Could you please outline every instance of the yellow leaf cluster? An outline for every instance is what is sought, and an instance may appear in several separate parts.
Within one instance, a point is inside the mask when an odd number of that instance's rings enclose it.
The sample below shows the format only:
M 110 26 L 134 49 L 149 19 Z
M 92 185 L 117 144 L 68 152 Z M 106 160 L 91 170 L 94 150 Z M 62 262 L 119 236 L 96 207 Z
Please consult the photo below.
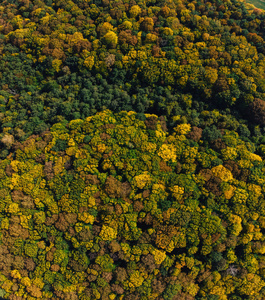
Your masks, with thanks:
M 166 257 L 166 253 L 165 251 L 161 251 L 161 250 L 156 249 L 151 253 L 154 255 L 154 259 L 156 264 L 160 264 L 164 261 Z
M 219 283 L 213 287 L 210 292 L 210 295 L 218 295 L 218 299 L 226 300 L 228 298 L 225 295 L 226 291 L 225 287 L 222 286 L 222 283 Z M 225 296 L 221 298 L 220 298 L 221 296 Z
M 36 223 L 37 224 L 43 224 L 45 222 L 46 218 L 45 212 L 43 211 L 39 211 L 35 213 L 34 216 L 34 220 Z
M 147 58 L 147 53 L 144 51 L 139 50 L 137 53 L 137 58 L 140 60 L 146 60 Z
M 114 300 L 116 298 L 116 294 L 113 294 L 113 293 L 109 295 L 110 300 Z
M 12 292 L 11 291 L 12 285 L 13 287 L 13 282 L 9 280 L 7 280 L 3 283 L 2 288 L 3 289 L 8 293 Z
M 81 223 L 76 223 L 75 226 L 75 230 L 78 234 L 81 230 L 82 232 L 83 226 L 83 224 Z
M 142 189 L 147 185 L 151 183 L 152 179 L 150 175 L 146 172 L 143 172 L 145 173 L 135 176 L 135 178 L 134 179 L 137 187 L 141 189 Z
M 104 225 L 103 224 L 101 231 L 99 235 L 102 239 L 102 240 L 106 241 L 110 241 L 114 239 L 116 239 L 117 235 L 117 230 L 111 227 Z
M 227 147 L 227 148 L 221 150 L 221 153 L 224 160 L 235 160 L 237 156 L 237 151 L 236 149 L 231 147 Z
M 223 181 L 227 182 L 228 181 L 233 179 L 233 176 L 230 170 L 229 170 L 222 165 L 217 165 L 219 166 L 214 167 L 211 169 L 214 175 L 219 178 Z
M 15 269 L 16 270 L 12 270 L 11 273 L 11 277 L 15 278 L 16 279 L 21 279 L 22 276 L 21 275 L 19 271 Z
M 236 256 L 234 251 L 233 249 L 229 249 L 227 252 L 227 259 L 229 263 L 233 263 L 237 261 L 237 256 Z
M 218 78 L 218 71 L 216 69 L 209 67 L 205 67 L 205 74 L 204 74 L 206 81 L 210 84 L 214 84 Z
M 241 224 L 242 220 L 242 218 L 241 217 L 237 215 L 231 214 L 230 218 L 230 222 L 234 224 Z
M 54 59 L 52 62 L 52 67 L 56 70 L 54 71 L 59 72 L 60 70 L 60 66 L 62 65 L 62 61 L 58 59 Z
M 130 278 L 130 282 L 132 283 L 134 287 L 140 287 L 142 284 L 144 280 L 144 279 L 141 275 L 139 271 L 137 271 L 139 270 L 135 271 L 131 274 Z
M 244 169 L 248 169 L 252 167 L 253 165 L 249 160 L 245 159 L 240 159 L 238 162 L 238 166 L 239 164 L 240 168 Z
M 21 281 L 20 281 L 22 285 L 27 286 L 31 286 L 31 281 L 29 277 L 25 277 L 21 278 Z
M 248 190 L 253 192 L 256 197 L 259 197 L 261 194 L 262 189 L 261 186 L 254 184 L 249 184 L 248 186 Z
M 170 144 L 163 144 L 160 148 L 158 152 L 158 154 L 163 160 L 167 162 L 167 161 L 171 160 L 172 162 L 176 162 L 176 157 L 177 159 L 176 153 L 176 149 L 174 145 Z
M 144 150 L 142 151 L 146 151 L 153 154 L 156 150 L 157 146 L 155 143 L 144 143 L 143 146 L 145 147 L 141 148 Z
M 104 153 L 104 152 L 106 149 L 106 145 L 104 144 L 100 144 L 98 145 L 97 146 L 98 152 L 103 153 Z
M 17 203 L 11 203 L 7 209 L 6 211 L 9 213 L 13 214 L 17 214 L 19 211 L 19 204 Z
M 153 192 L 157 194 L 157 192 L 158 194 L 160 190 L 165 191 L 165 185 L 161 183 L 159 183 L 155 184 L 157 183 L 153 184 L 152 188 Z
M 130 55 L 131 59 L 136 59 L 137 55 L 137 51 L 133 50 L 130 50 L 128 54 L 129 57 Z M 130 111 L 129 110 L 128 115 L 131 115 L 132 113 L 132 111 Z
M 141 8 L 137 5 L 133 5 L 130 10 L 129 12 L 131 17 L 134 18 L 141 13 Z
M 253 153 L 250 153 L 249 158 L 251 161 L 258 161 L 262 162 L 262 158 L 258 155 Z
M 178 126 L 174 128 L 175 132 L 178 134 L 184 135 L 188 133 L 191 129 L 191 125 L 189 124 L 178 124 L 180 125 L 176 125 Z
M 142 251 L 139 246 L 136 246 L 134 245 L 131 252 L 133 253 L 131 254 L 137 255 L 141 255 L 142 253 Z
M 166 136 L 165 132 L 164 132 L 161 130 L 156 130 L 155 133 L 157 138 L 165 138 Z
M 33 216 L 29 215 L 27 216 L 25 215 L 21 215 L 20 218 L 20 222 L 21 226 L 25 228 L 29 228 L 29 226 L 28 222 L 31 218 Z
M 4 229 L 8 230 L 9 228 L 9 218 L 5 217 L 7 218 L 2 219 L 1 224 L 1 228 Z
M 241 285 L 238 289 L 238 290 L 240 294 L 244 294 L 249 296 L 258 295 L 260 290 L 265 286 L 265 283 L 258 275 L 249 273 L 244 279 Z
M 111 31 L 113 29 L 113 25 L 112 24 L 108 22 L 104 22 L 102 25 L 102 29 L 106 32 Z
M 169 189 L 172 191 L 172 195 L 178 200 L 182 198 L 181 197 L 184 193 L 184 187 L 181 187 L 177 185 L 176 185 L 171 188 Z
M 34 278 L 32 283 L 38 287 L 42 289 L 44 285 L 44 283 L 42 279 L 43 278 L 37 277 L 35 278 Z
M 90 71 L 93 67 L 95 62 L 94 57 L 95 56 L 91 56 L 87 57 L 84 61 L 84 66 L 88 68 Z
M 233 201 L 236 203 L 246 203 L 247 200 L 249 196 L 246 190 L 239 188 L 238 187 L 235 191 L 233 198 Z
M 122 26 L 124 29 L 128 29 L 128 30 L 132 29 L 132 25 L 133 27 L 132 22 L 128 21 L 124 21 L 122 24 Z
M 93 224 L 94 222 L 95 217 L 86 212 L 82 212 L 84 213 L 80 213 L 78 216 L 78 220 L 79 220 L 85 223 L 89 224 Z
M 21 162 L 17 160 L 14 160 L 10 162 L 10 166 L 11 165 L 13 170 L 16 172 L 18 172 Z
M 194 297 L 195 297 L 199 290 L 199 286 L 198 285 L 191 282 L 191 283 L 188 284 L 185 289 L 186 289 L 187 292 Z
M 182 155 L 183 160 L 185 160 L 185 162 L 189 164 L 193 164 L 196 157 L 198 153 L 198 148 L 196 147 L 188 147 L 188 146 L 183 150 Z M 189 166 L 189 168 L 191 167 L 193 166 Z
M 234 236 L 238 236 L 240 232 L 241 232 L 243 228 L 241 224 L 242 220 L 239 216 L 235 215 L 232 214 L 230 218 L 230 222 L 233 224 L 231 230 L 231 234 L 236 235 Z
M 145 43 L 152 43 L 156 41 L 157 40 L 157 36 L 153 34 L 149 33 L 146 35 Z
M 64 169 L 64 162 L 62 157 L 58 157 L 58 158 L 55 163 L 54 170 L 55 175 L 57 175 L 61 173 Z
M 234 191 L 237 189 L 233 186 L 231 186 L 230 185 L 229 190 L 225 191 L 224 194 L 225 198 L 229 200 L 230 199 L 233 197 L 234 193 Z
M 168 27 L 164 27 L 163 30 L 163 34 L 167 35 L 168 36 L 172 36 L 174 33 L 172 29 Z
M 106 44 L 109 44 L 116 45 L 118 41 L 118 37 L 116 33 L 112 31 L 108 31 L 110 32 L 106 33 L 104 37 L 106 42 L 108 43 Z

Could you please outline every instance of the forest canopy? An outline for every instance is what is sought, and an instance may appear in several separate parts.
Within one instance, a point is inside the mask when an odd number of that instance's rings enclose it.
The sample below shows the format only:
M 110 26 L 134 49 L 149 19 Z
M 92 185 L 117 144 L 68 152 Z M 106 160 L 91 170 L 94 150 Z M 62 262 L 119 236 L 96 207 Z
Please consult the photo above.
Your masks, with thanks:
M 238 0 L 210 1 L 192 0 L 114 0 L 3 0 L 0 5 L 0 298 L 14 300 L 53 299 L 80 300 L 97 299 L 150 300 L 154 299 L 177 300 L 261 300 L 265 298 L 265 202 L 264 198 L 265 118 L 265 12 Z
M 218 137 L 209 143 L 204 130 L 186 123 L 177 122 L 169 133 L 164 119 L 153 114 L 145 114 L 146 120 L 139 120 L 136 113 L 123 111 L 115 114 L 108 109 L 85 119 L 73 120 L 66 124 L 57 123 L 40 135 L 32 135 L 23 143 L 16 142 L 15 149 L 7 158 L 0 161 L 0 202 L 1 234 L 0 257 L 0 294 L 7 299 L 126 299 L 218 299 L 263 299 L 265 295 L 264 230 L 265 226 L 264 169 L 265 147 L 255 148 L 253 143 L 243 141 L 235 131 L 226 130 L 220 131 Z
M 101 110 L 110 109 L 115 112 L 132 110 L 138 113 L 155 113 L 169 118 L 181 114 L 193 118 L 191 109 L 199 113 L 205 110 L 211 111 L 215 109 L 226 115 L 226 108 L 238 119 L 246 120 L 250 123 L 264 127 L 265 123 L 264 111 L 265 79 L 264 37 L 265 15 L 261 9 L 247 9 L 245 2 L 215 0 L 210 2 L 177 0 L 171 1 L 115 1 L 101 0 L 87 1 L 83 0 L 67 1 L 60 0 L 30 1 L 4 0 L 0 7 L 0 114 L 1 134 L 6 131 L 20 141 L 24 140 L 32 134 L 39 134 L 56 123 L 90 116 Z M 6 150 L 1 157 L 6 157 Z M 255 130 L 250 126 L 253 134 Z

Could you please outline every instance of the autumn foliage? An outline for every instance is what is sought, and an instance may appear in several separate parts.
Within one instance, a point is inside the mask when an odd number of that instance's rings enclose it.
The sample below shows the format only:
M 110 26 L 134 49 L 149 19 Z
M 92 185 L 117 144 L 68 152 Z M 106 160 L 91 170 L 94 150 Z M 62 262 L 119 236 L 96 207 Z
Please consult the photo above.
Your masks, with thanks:
M 260 300 L 265 299 L 265 206 L 264 202 L 265 182 L 264 174 L 265 142 L 265 13 L 241 1 L 176 1 L 44 0 L 3 0 L 0 4 L 0 298 L 15 300 L 50 299 L 191 300 Z
M 231 114 L 237 118 L 247 119 L 250 123 L 263 125 L 264 121 L 262 113 L 265 89 L 264 72 L 265 43 L 264 38 L 265 16 L 263 11 L 251 8 L 243 2 L 229 1 L 220 4 L 217 0 L 204 3 L 197 1 L 162 2 L 134 1 L 64 1 L 59 0 L 11 1 L 1 1 L 0 12 L 0 123 L 1 127 L 0 140 L 5 149 L 1 150 L 0 157 L 6 157 L 14 138 L 21 141 L 33 134 L 39 134 L 58 122 L 63 122 L 90 116 L 103 109 L 110 109 L 115 112 L 132 110 L 138 113 L 155 113 L 169 117 L 180 114 L 190 117 L 190 126 L 203 128 L 202 124 L 198 124 L 194 112 L 200 113 L 206 110 L 220 109 L 224 115 Z
M 264 189 L 264 155 L 256 154 L 249 142 L 243 141 L 235 131 L 223 130 L 218 143 L 223 146 L 212 149 L 199 127 L 194 127 L 175 116 L 176 123 L 172 130 L 165 132 L 165 121 L 154 115 L 145 115 L 147 121 L 139 120 L 136 113 L 123 111 L 117 114 L 105 110 L 83 120 L 79 119 L 66 123 L 57 123 L 41 135 L 32 135 L 24 142 L 16 145 L 9 156 L 0 162 L 0 215 L 1 219 L 0 268 L 0 293 L 6 299 L 129 299 L 133 296 L 137 299 L 205 299 L 209 296 L 222 299 L 228 299 L 233 297 L 263 299 L 265 282 L 263 229 L 265 225 L 265 208 L 262 193 Z

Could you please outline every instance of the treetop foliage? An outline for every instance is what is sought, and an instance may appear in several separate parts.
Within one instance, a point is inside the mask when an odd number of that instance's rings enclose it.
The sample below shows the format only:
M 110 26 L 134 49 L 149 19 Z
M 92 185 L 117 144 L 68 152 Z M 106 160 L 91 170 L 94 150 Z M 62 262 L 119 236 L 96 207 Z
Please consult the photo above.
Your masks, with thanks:
M 143 1 L 101 0 L 3 0 L 0 5 L 0 291 L 0 297 L 13 300 L 32 299 L 104 299 L 144 300 L 151 299 L 190 300 L 265 299 L 265 244 L 264 240 L 265 216 L 264 192 L 265 124 L 265 12 L 248 6 L 242 1 L 230 0 L 205 2 L 198 0 Z
M 0 93 L 0 120 L 2 129 L 21 140 L 32 134 L 39 134 L 57 122 L 87 117 L 103 109 L 110 109 L 115 112 L 132 110 L 141 113 L 154 113 L 170 117 L 182 113 L 187 114 L 186 109 L 192 109 L 198 112 L 215 109 L 222 110 L 229 109 L 236 118 L 246 118 L 249 122 L 265 126 L 263 113 L 265 86 L 264 77 L 264 34 L 265 14 L 259 9 L 247 9 L 244 2 L 232 1 L 214 1 L 205 3 L 198 1 L 110 1 L 106 0 L 86 1 L 10 1 L 4 0 L 0 7 L 0 76 L 1 80 Z
M 265 184 L 264 173 L 264 152 L 262 147 L 256 150 L 250 142 L 243 141 L 235 131 L 225 130 L 214 140 L 208 140 L 197 127 L 177 121 L 171 133 L 167 131 L 164 120 L 153 114 L 145 114 L 145 120 L 140 120 L 134 111 L 115 113 L 105 110 L 87 118 L 73 120 L 67 123 L 57 123 L 40 135 L 32 135 L 22 143 L 16 142 L 7 158 L 0 161 L 0 210 L 1 226 L 0 263 L 0 293 L 7 299 L 68 299 L 131 299 L 132 295 L 137 299 L 205 299 L 209 297 L 221 299 L 263 299 L 265 282 L 264 263 L 264 247 L 265 209 L 263 193 Z

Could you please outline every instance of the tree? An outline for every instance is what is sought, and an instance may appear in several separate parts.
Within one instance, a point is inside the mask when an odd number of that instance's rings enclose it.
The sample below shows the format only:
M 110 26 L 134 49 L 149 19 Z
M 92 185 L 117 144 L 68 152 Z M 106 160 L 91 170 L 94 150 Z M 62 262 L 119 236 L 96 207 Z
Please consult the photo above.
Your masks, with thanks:
M 104 40 L 108 47 L 113 48 L 115 48 L 118 42 L 118 37 L 116 33 L 112 31 L 110 31 L 104 35 Z
M 265 101 L 262 100 L 258 98 L 255 98 L 253 102 L 249 104 L 248 109 L 249 107 L 248 114 L 248 118 L 259 124 L 263 126 L 265 126 Z

